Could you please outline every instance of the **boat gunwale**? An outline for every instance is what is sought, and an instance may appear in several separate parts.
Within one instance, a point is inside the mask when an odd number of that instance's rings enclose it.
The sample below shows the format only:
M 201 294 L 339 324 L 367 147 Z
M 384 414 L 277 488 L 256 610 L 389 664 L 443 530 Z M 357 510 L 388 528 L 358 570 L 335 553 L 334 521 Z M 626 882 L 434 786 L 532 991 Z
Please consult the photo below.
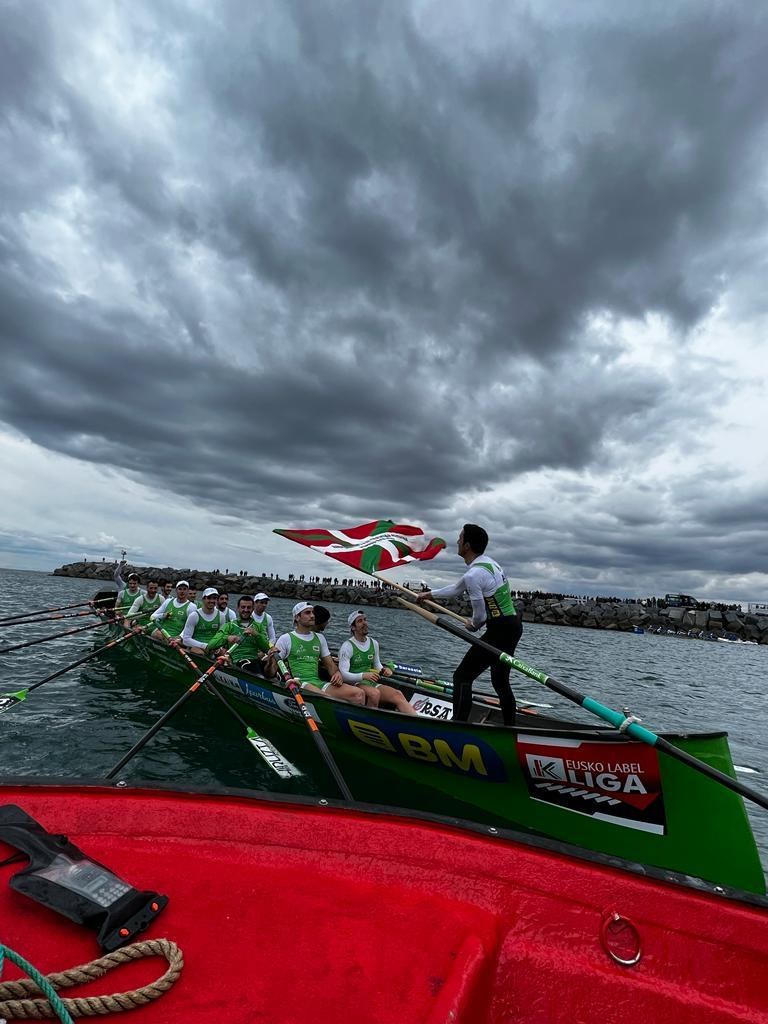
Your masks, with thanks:
M 537 724 L 535 720 L 512 726 L 486 722 L 454 722 L 450 720 L 423 719 L 440 727 L 511 731 L 518 733 L 540 732 L 558 736 L 569 736 L 575 733 L 581 736 L 594 736 L 613 742 L 637 743 L 637 741 L 607 724 L 585 724 L 564 722 L 560 728 Z M 658 732 L 659 736 L 669 741 L 680 740 L 714 740 L 729 737 L 727 730 L 701 732 Z M 275 681 L 241 668 L 235 663 L 217 670 L 223 672 L 231 670 L 243 675 L 249 681 L 261 685 L 265 684 L 280 695 L 288 693 L 287 689 Z M 365 707 L 365 712 L 375 718 L 377 714 L 393 715 L 405 721 L 409 717 L 393 709 Z M 321 700 L 330 707 L 346 703 L 319 692 L 311 691 L 311 701 Z M 148 641 L 152 649 L 157 649 L 158 655 L 169 647 L 145 634 L 138 634 L 134 639 Z M 406 686 L 426 697 L 437 697 L 441 695 L 419 689 L 417 680 L 410 681 L 398 680 L 399 684 Z M 195 657 L 208 669 L 215 661 L 207 655 L 197 653 Z M 129 632 L 125 628 L 108 619 L 105 623 L 124 632 Z M 248 701 L 246 694 L 240 694 L 244 700 L 257 706 L 256 702 Z M 183 672 L 187 667 L 180 664 L 178 669 Z
M 702 896 L 709 896 L 768 911 L 768 896 L 717 884 L 686 874 L 591 850 L 563 841 L 537 834 L 530 834 L 506 827 L 485 825 L 465 819 L 393 806 L 329 798 L 280 794 L 251 789 L 219 786 L 189 786 L 151 781 L 95 778 L 91 777 L 7 776 L 0 773 L 0 796 L 5 788 L 27 789 L 76 790 L 81 788 L 119 791 L 137 795 L 141 793 L 168 793 L 183 797 L 200 797 L 244 800 L 291 808 L 360 814 L 364 816 L 397 818 L 407 823 L 412 821 L 504 843 L 512 843 L 604 867 L 622 871 L 676 888 L 682 888 Z

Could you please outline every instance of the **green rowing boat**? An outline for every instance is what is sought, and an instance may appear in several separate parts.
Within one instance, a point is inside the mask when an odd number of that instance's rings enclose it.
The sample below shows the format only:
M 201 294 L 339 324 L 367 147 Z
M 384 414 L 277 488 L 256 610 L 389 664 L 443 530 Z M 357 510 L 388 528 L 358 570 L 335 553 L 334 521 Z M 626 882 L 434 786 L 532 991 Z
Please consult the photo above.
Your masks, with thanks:
M 470 723 L 450 721 L 450 701 L 404 680 L 398 684 L 420 715 L 406 716 L 392 711 L 355 706 L 314 693 L 304 696 L 356 800 L 431 812 L 549 837 L 584 849 L 700 880 L 705 888 L 765 894 L 765 879 L 742 798 L 684 764 L 607 726 L 586 726 L 537 713 L 519 714 L 516 728 L 502 727 L 497 711 L 480 701 L 474 705 Z M 306 729 L 295 701 L 281 685 L 233 666 L 216 670 L 213 677 L 247 723 L 275 744 Z M 665 735 L 671 744 L 735 778 L 725 732 Z M 127 642 L 126 649 L 149 667 L 188 686 L 191 671 L 175 650 L 141 635 Z M 212 661 L 195 657 L 203 669 Z

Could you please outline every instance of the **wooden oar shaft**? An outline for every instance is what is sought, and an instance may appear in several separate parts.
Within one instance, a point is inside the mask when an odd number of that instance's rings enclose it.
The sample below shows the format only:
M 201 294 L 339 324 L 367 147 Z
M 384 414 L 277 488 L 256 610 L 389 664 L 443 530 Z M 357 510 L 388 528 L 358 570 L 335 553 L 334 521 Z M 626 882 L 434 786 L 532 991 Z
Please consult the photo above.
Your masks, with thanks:
M 97 605 L 106 603 L 106 598 L 101 601 L 90 600 L 62 606 L 56 606 L 44 609 L 21 612 L 9 617 L 0 618 L 0 625 L 20 618 L 25 618 L 38 615 L 45 615 L 52 612 L 62 611 L 87 605 Z
M 88 616 L 96 613 L 91 610 L 87 610 L 78 612 L 40 616 L 33 618 L 22 619 L 9 622 L 0 622 L 0 627 L 11 627 L 21 625 L 44 623 L 79 617 Z
M 388 579 L 377 572 L 366 573 L 380 581 L 389 585 L 409 596 L 413 600 L 414 594 L 410 589 L 399 583 Z M 465 625 L 465 619 L 457 613 L 433 601 L 426 602 L 439 613 L 448 615 Z
M 112 640 L 91 653 L 81 658 L 61 669 L 38 681 L 26 688 L 27 692 L 30 692 L 46 683 L 67 673 L 73 669 L 87 662 L 96 657 L 100 654 L 126 641 L 136 634 L 134 630 Z
M 105 777 L 107 779 L 113 778 L 152 738 L 200 688 L 204 686 L 207 679 L 216 669 L 223 659 L 217 659 L 163 715 L 125 755 L 117 762 Z
M 226 699 L 214 684 L 211 679 L 206 679 L 206 686 L 209 692 L 218 698 L 247 731 L 249 727 L 248 724 L 237 711 Z M 190 666 L 194 670 L 199 673 L 200 670 L 196 663 L 191 657 L 186 650 L 179 646 L 174 645 L 175 648 Z M 222 663 L 224 659 L 219 659 Z M 154 642 L 160 643 L 159 640 Z
M 24 648 L 60 638 L 73 635 L 105 625 L 104 621 L 100 621 L 93 624 L 68 630 L 45 637 L 6 647 L 0 648 L 0 654 L 9 653 Z
M 436 625 L 471 644 L 487 651 L 515 670 L 540 683 L 598 717 L 615 728 L 622 728 L 627 735 L 656 748 L 764 808 L 768 810 L 768 798 L 744 785 L 737 780 L 674 746 L 668 741 L 633 721 L 627 725 L 625 716 L 501 650 L 453 623 L 450 619 L 430 613 L 416 605 L 398 598 L 400 602 Z

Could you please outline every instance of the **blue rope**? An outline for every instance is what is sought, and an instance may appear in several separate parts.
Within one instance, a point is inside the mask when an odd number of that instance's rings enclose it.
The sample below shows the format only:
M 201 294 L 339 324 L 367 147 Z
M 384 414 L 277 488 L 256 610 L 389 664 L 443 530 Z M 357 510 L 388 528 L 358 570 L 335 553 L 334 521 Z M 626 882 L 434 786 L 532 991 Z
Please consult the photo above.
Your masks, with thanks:
M 5 957 L 20 968 L 36 983 L 42 992 L 48 999 L 52 1008 L 56 1013 L 63 1024 L 74 1024 L 73 1020 L 56 991 L 42 974 L 32 965 L 17 953 L 0 943 L 0 980 L 2 976 Z

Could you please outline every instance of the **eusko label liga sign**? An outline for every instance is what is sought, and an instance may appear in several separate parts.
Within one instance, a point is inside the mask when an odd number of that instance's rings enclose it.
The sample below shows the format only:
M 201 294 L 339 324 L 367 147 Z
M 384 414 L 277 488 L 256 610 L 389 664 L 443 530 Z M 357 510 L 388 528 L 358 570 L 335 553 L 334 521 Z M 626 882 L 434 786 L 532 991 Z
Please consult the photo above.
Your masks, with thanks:
M 520 734 L 517 743 L 519 760 L 531 797 L 536 800 L 626 827 L 662 834 L 667 831 L 657 751 L 641 743 L 592 741 Z

